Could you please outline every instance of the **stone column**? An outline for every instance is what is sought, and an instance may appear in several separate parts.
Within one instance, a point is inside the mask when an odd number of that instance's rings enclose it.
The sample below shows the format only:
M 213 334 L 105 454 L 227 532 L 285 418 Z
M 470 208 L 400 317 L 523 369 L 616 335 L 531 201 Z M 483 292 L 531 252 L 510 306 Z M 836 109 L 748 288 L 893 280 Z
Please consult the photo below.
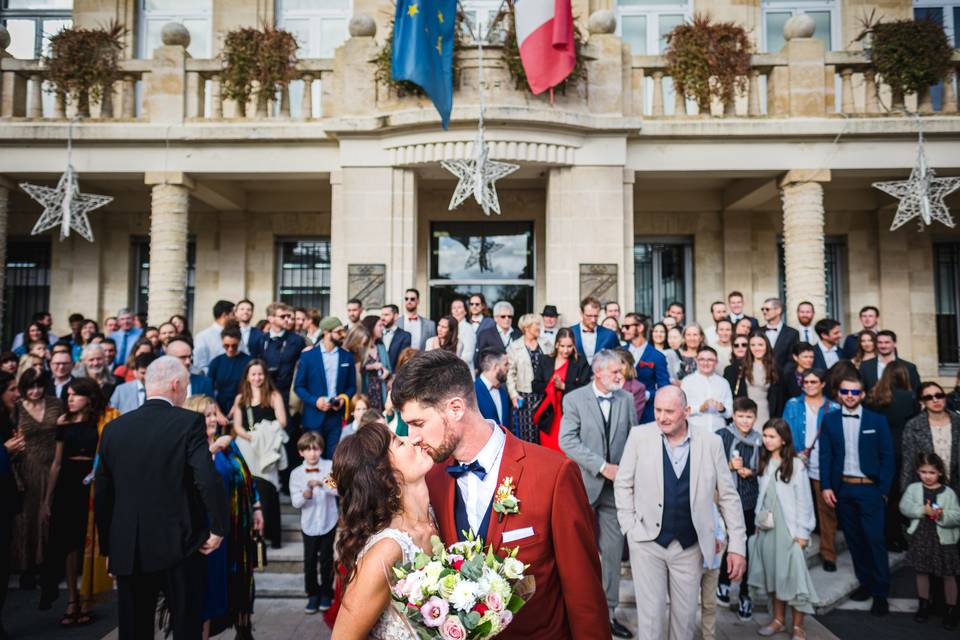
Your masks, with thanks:
M 625 247 L 632 239 L 624 238 L 628 228 L 625 222 L 625 187 L 630 186 L 625 179 L 623 166 L 574 166 L 550 169 L 548 174 L 546 212 L 546 290 L 543 301 L 557 306 L 565 321 L 572 324 L 577 321 L 581 296 L 591 291 L 581 289 L 581 265 L 598 265 L 599 269 L 591 274 L 589 266 L 583 280 L 590 288 L 601 280 L 600 271 L 610 269 L 602 279 L 616 278 L 609 291 L 599 297 L 618 300 L 625 307 L 625 271 L 633 268 L 632 260 L 627 263 Z
M 331 313 L 343 315 L 351 293 L 349 286 L 349 265 L 377 264 L 386 266 L 384 290 L 386 302 L 400 301 L 406 287 L 416 286 L 417 228 L 417 176 L 415 170 L 387 167 L 345 167 L 331 175 Z
M 826 296 L 824 270 L 824 230 L 825 218 L 822 183 L 830 180 L 830 170 L 810 171 L 789 171 L 781 181 L 783 209 L 783 234 L 785 259 L 786 313 L 790 314 L 802 300 L 812 302 L 818 314 L 821 318 L 826 308 Z
M 186 310 L 187 256 L 188 235 L 189 191 L 193 186 L 189 177 L 182 173 L 147 172 L 146 183 L 152 186 L 152 194 L 150 224 L 150 271 L 149 276 L 148 319 L 149 324 L 156 326 L 175 314 L 184 314 Z

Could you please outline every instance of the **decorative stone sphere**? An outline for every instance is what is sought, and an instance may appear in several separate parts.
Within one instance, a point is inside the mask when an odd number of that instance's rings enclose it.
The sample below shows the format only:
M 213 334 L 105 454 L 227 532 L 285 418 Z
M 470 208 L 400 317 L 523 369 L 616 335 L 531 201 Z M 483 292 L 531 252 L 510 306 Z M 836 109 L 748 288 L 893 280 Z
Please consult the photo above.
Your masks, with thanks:
M 615 33 L 616 27 L 616 17 L 613 11 L 604 9 L 595 11 L 591 14 L 588 20 L 588 31 L 592 34 L 610 34 Z
M 164 45 L 169 46 L 177 46 L 188 47 L 191 41 L 191 37 L 188 29 L 182 24 L 178 22 L 169 22 L 162 27 L 161 38 Z
M 0 25 L 0 51 L 4 50 L 10 45 L 11 39 L 10 35 L 7 29 L 2 25 Z
M 787 41 L 797 38 L 809 38 L 813 36 L 816 26 L 814 19 L 809 15 L 805 13 L 798 13 L 787 20 L 783 28 L 783 32 L 784 36 Z
M 352 17 L 349 22 L 348 29 L 351 37 L 375 37 L 377 26 L 375 21 L 371 16 L 364 14 L 359 14 Z

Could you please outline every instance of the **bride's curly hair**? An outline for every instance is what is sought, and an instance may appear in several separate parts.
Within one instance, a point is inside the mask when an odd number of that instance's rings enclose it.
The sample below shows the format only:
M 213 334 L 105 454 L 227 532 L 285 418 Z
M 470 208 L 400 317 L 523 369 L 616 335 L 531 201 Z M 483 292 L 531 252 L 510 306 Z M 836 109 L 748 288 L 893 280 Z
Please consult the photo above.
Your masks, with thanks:
M 390 461 L 389 449 L 393 435 L 383 423 L 374 423 L 364 427 L 338 444 L 333 459 L 332 473 L 340 498 L 340 531 L 337 544 L 338 556 L 346 572 L 346 583 L 350 582 L 354 576 L 359 555 L 367 540 L 374 534 L 387 527 L 395 515 L 401 511 L 401 486 Z

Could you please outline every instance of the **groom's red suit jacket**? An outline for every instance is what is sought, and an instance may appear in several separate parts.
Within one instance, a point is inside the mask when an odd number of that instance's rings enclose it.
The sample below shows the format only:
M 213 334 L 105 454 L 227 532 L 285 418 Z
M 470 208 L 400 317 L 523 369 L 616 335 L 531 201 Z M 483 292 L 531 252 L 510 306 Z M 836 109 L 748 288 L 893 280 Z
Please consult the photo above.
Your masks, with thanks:
M 486 544 L 493 544 L 494 549 L 519 547 L 518 559 L 531 567 L 527 570 L 535 576 L 536 592 L 500 637 L 508 640 L 561 639 L 582 640 L 594 638 L 608 640 L 611 636 L 606 599 L 602 588 L 599 557 L 594 524 L 595 518 L 586 496 L 579 467 L 555 451 L 525 442 L 507 432 L 498 477 L 498 487 L 504 477 L 512 477 L 520 513 L 505 515 L 501 520 L 495 512 L 491 513 Z M 454 509 L 455 481 L 445 469 L 455 461 L 451 460 L 434 466 L 427 478 L 432 505 L 439 521 L 441 535 L 446 545 L 457 541 Z M 512 542 L 503 542 L 504 532 L 516 532 L 532 528 L 533 534 Z

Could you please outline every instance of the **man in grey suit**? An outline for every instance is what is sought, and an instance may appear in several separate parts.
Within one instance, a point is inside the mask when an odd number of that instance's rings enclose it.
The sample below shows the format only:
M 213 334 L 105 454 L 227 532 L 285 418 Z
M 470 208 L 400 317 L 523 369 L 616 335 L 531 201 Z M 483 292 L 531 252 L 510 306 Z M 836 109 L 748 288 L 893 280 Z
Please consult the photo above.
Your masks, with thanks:
M 404 312 L 398 320 L 398 328 L 411 334 L 411 346 L 421 351 L 425 350 L 427 340 L 436 335 L 436 329 L 435 322 L 418 314 L 418 307 L 420 299 L 419 291 L 414 288 L 406 289 L 404 297 Z
M 732 481 L 721 438 L 708 430 L 688 424 L 690 408 L 683 390 L 671 385 L 657 391 L 654 408 L 656 422 L 638 426 L 630 431 L 614 483 L 615 500 L 621 529 L 627 535 L 636 594 L 639 639 L 644 640 L 664 639 L 667 585 L 670 593 L 669 640 L 692 640 L 695 632 L 701 579 L 704 565 L 713 566 L 717 552 L 714 500 L 726 527 L 729 544 L 727 565 L 731 581 L 742 579 L 745 568 L 746 533 L 741 501 Z
M 615 610 L 619 600 L 620 567 L 624 538 L 618 523 L 613 484 L 630 430 L 638 421 L 632 395 L 623 389 L 623 361 L 615 351 L 607 349 L 596 354 L 592 362 L 594 377 L 592 384 L 576 389 L 563 398 L 563 414 L 560 426 L 559 443 L 564 453 L 579 465 L 588 497 L 599 521 L 602 579 L 610 617 L 612 634 L 619 638 L 632 638 L 630 631 L 615 619 Z
M 116 408 L 122 415 L 135 410 L 142 406 L 146 398 L 146 392 L 144 382 L 146 371 L 150 364 L 158 357 L 151 353 L 145 353 L 136 357 L 134 364 L 134 380 L 122 384 L 116 387 L 110 399 L 110 406 Z

